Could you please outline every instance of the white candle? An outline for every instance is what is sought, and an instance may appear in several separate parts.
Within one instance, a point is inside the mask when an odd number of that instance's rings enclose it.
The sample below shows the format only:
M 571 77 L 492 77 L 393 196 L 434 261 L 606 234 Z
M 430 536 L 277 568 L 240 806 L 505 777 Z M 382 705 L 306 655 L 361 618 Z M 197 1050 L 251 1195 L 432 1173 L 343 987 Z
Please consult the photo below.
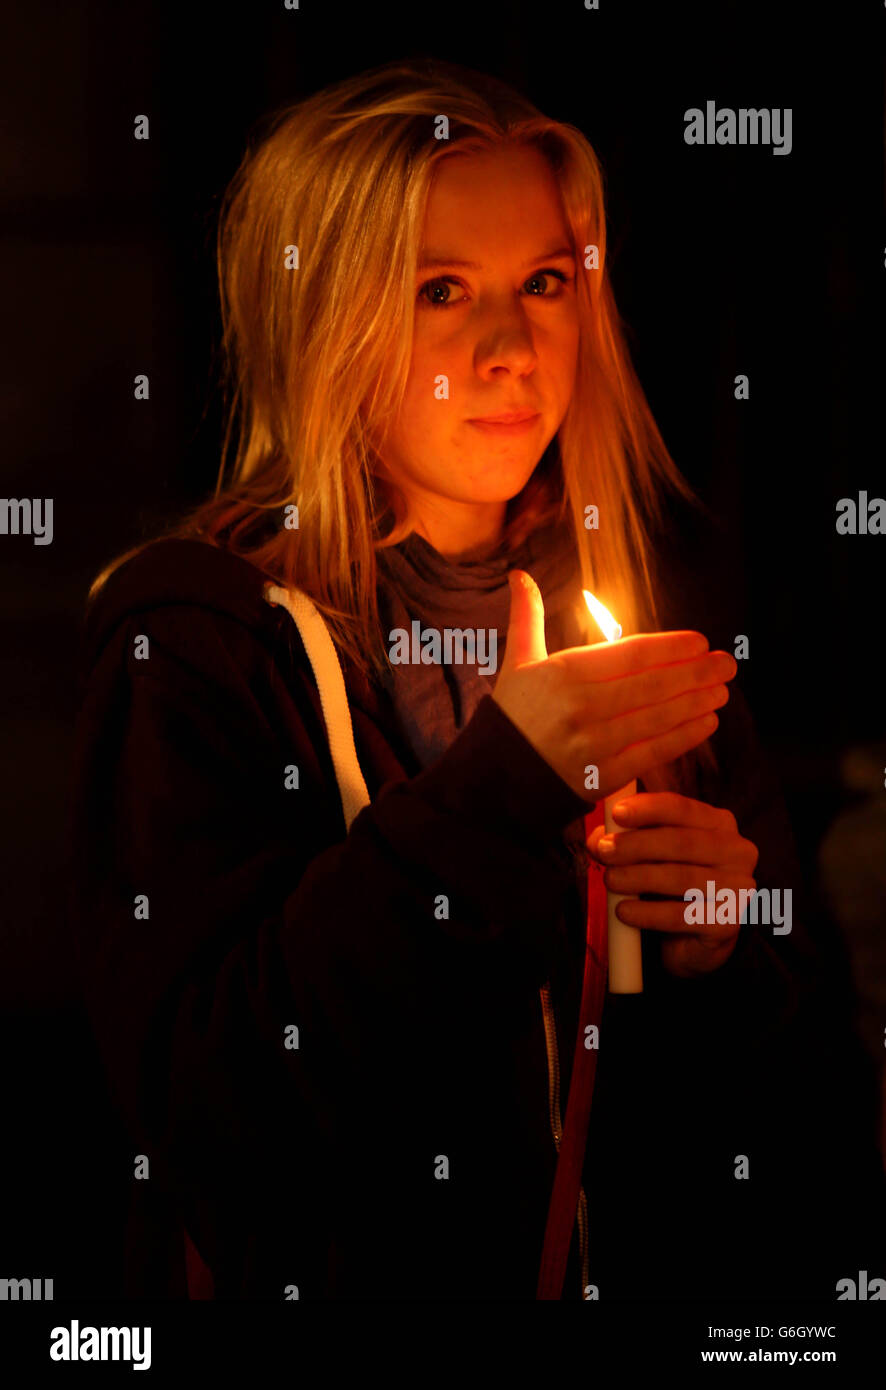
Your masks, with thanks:
M 622 922 L 616 915 L 616 907 L 627 895 L 607 891 L 608 975 L 609 992 L 623 994 L 643 992 L 641 929 Z M 623 630 L 609 612 L 588 590 L 582 590 L 587 606 L 607 641 L 619 640 Z M 613 820 L 612 807 L 620 800 L 636 794 L 638 785 L 633 781 L 604 799 L 605 834 L 623 833 Z
M 641 930 L 636 927 L 625 923 L 616 916 L 616 905 L 630 895 L 615 893 L 607 890 L 608 954 L 608 988 L 611 993 L 639 993 L 643 991 Z M 624 831 L 617 828 L 612 817 L 612 807 L 620 799 L 637 794 L 637 785 L 635 780 L 605 800 L 605 832 L 618 834 Z

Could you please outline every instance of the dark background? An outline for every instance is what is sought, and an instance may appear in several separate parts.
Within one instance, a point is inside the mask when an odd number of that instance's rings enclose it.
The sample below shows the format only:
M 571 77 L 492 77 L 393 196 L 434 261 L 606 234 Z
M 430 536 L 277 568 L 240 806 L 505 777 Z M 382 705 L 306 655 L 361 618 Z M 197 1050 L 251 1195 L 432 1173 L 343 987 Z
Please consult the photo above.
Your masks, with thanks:
M 304 0 L 297 12 L 276 4 L 60 4 L 8 8 L 0 63 L 4 340 L 1 396 L 5 495 L 54 497 L 54 543 L 38 548 L 29 537 L 1 537 L 5 764 L 2 1044 L 6 1065 L 3 1276 L 55 1276 L 57 1288 L 114 1293 L 120 1287 L 121 1141 L 76 1003 L 64 912 L 64 833 L 77 644 L 86 588 L 100 566 L 213 487 L 218 467 L 220 416 L 213 378 L 218 326 L 213 252 L 214 214 L 253 123 L 270 108 L 389 59 L 432 54 L 495 73 L 517 85 L 546 112 L 583 128 L 607 173 L 612 278 L 636 365 L 672 456 L 722 523 L 673 540 L 698 582 L 712 648 L 748 633 L 752 653 L 738 677 L 784 785 L 806 874 L 814 882 L 822 836 L 843 816 L 883 805 L 882 597 L 886 538 L 837 536 L 834 505 L 841 496 L 886 494 L 880 421 L 884 361 L 875 328 L 883 323 L 883 7 L 857 5 L 813 9 L 781 3 L 656 4 L 493 4 L 488 0 L 414 8 Z M 793 151 L 786 157 L 767 147 L 687 147 L 682 113 L 711 99 L 726 107 L 793 108 Z M 868 768 L 847 785 L 842 758 L 851 747 L 870 749 Z M 832 919 L 816 928 L 832 950 L 844 940 Z M 150 402 L 133 400 L 133 376 L 150 375 Z M 733 377 L 748 373 L 751 399 L 735 402 Z M 135 115 L 150 116 L 150 141 L 133 140 Z

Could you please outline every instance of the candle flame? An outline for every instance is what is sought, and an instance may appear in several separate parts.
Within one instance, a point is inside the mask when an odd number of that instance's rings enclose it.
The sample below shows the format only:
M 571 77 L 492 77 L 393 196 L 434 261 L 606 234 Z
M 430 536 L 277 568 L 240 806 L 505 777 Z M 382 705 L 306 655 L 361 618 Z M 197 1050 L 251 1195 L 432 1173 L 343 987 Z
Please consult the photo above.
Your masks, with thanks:
M 605 639 L 609 642 L 619 639 L 622 634 L 622 629 L 609 611 L 590 591 L 583 588 L 582 592 L 587 606 L 592 616 L 597 623 L 604 635 Z

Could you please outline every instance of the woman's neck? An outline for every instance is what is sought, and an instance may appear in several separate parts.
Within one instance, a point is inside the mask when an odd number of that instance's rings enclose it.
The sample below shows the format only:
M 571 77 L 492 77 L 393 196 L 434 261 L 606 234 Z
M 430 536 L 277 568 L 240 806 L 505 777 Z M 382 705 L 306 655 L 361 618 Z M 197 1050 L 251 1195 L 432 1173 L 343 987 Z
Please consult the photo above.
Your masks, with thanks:
M 495 504 L 496 510 L 485 516 L 474 513 L 466 517 L 421 516 L 416 521 L 414 530 L 443 557 L 453 563 L 462 563 L 484 559 L 496 551 L 501 543 L 504 530 L 505 503 Z

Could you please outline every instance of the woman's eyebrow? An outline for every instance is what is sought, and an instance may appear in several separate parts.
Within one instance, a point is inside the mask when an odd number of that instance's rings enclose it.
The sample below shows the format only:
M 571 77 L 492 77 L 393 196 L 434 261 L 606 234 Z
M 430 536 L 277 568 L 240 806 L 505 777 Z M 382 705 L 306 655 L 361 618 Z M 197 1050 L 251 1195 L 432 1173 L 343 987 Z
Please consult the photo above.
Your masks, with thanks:
M 478 263 L 445 256 L 435 251 L 427 251 L 421 258 L 417 267 L 418 272 L 436 268 L 449 267 L 455 267 L 481 271 L 484 267 Z M 574 252 L 571 247 L 562 246 L 543 252 L 531 258 L 525 263 L 527 268 L 543 260 L 566 259 L 574 259 Z

